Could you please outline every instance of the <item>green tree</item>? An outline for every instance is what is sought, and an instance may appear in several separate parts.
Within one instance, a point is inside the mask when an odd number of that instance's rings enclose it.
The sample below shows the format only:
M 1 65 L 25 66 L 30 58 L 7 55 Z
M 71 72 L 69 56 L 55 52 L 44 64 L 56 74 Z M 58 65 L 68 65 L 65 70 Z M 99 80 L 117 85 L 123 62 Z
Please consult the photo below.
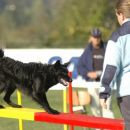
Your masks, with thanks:
M 0 26 L 1 30 L 0 35 L 0 41 L 5 41 L 7 47 L 13 48 L 20 47 L 40 47 L 38 48 L 45 47 L 82 47 L 86 46 L 86 44 L 89 34 L 90 30 L 95 27 L 99 27 L 103 31 L 104 39 L 108 39 L 108 38 L 112 32 L 116 28 L 118 24 L 117 25 L 114 9 L 114 5 L 116 1 L 108 0 L 70 0 L 21 0 L 0 0 Z

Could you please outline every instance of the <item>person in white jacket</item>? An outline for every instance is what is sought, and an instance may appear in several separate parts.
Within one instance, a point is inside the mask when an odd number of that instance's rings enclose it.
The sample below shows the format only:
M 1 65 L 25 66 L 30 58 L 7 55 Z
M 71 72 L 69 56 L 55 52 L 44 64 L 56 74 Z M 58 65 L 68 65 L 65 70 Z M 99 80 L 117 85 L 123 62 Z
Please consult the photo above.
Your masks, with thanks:
M 130 130 L 130 85 L 130 0 L 118 0 L 116 7 L 116 13 L 118 21 L 121 26 L 121 27 L 116 30 L 112 35 L 108 43 L 106 50 L 102 77 L 101 78 L 101 88 L 99 96 L 100 96 L 100 102 L 103 108 L 107 109 L 107 100 L 111 94 L 111 90 L 115 83 L 116 83 L 117 87 L 117 98 L 119 107 L 123 117 L 125 121 L 126 130 Z

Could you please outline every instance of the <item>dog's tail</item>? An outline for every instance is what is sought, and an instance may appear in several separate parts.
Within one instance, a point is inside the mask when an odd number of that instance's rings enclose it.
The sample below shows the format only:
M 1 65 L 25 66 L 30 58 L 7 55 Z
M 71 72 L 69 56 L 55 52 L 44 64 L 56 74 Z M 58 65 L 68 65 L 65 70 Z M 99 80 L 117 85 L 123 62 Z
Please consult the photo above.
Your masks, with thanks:
M 4 57 L 4 52 L 1 48 L 0 51 L 0 59 Z

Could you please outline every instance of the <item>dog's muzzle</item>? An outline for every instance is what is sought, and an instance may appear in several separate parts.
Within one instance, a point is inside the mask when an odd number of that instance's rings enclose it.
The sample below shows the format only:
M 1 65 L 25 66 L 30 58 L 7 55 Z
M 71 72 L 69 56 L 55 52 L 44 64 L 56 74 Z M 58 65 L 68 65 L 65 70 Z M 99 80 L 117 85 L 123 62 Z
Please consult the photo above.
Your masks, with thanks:
M 69 82 L 70 82 L 74 81 L 70 78 Z
M 60 83 L 64 85 L 64 86 L 68 86 L 71 81 L 72 83 L 72 81 L 71 77 L 67 82 L 65 79 L 61 78 L 60 81 Z

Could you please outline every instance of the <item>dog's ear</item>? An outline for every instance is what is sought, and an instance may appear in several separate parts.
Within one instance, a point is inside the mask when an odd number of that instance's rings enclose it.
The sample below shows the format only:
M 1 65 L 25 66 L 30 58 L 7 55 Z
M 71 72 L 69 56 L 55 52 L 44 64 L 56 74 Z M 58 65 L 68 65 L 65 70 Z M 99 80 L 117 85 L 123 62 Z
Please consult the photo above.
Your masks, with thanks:
M 64 66 L 67 67 L 69 66 L 71 62 L 70 61 L 66 63 L 65 62 Z
M 55 64 L 55 68 L 56 67 L 61 65 L 60 60 L 57 60 Z

